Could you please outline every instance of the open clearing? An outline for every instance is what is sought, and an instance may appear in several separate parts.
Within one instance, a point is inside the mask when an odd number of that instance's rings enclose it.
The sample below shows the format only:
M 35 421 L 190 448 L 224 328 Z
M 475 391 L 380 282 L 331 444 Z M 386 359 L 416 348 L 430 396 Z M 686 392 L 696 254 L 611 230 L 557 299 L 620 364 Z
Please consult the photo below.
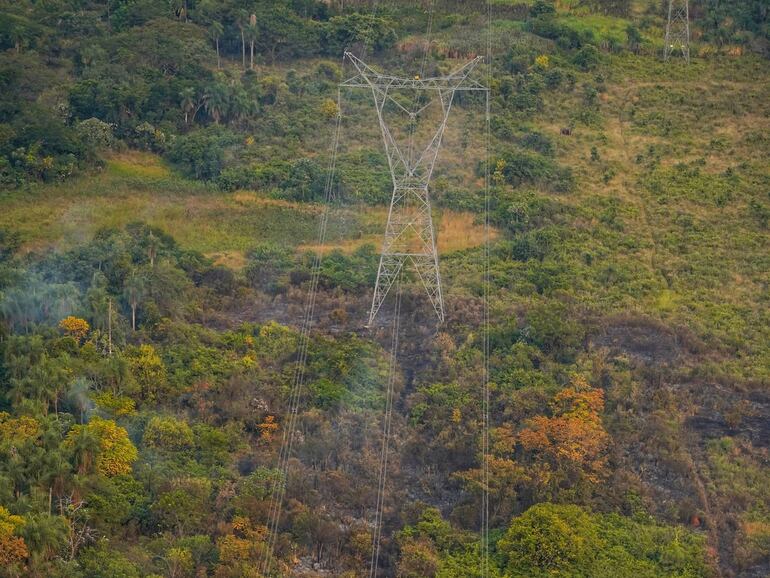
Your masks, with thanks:
M 387 214 L 387 208 L 362 205 L 334 207 L 325 244 L 317 245 L 317 222 L 322 206 L 274 199 L 255 191 L 220 192 L 174 176 L 158 157 L 152 154 L 131 152 L 112 156 L 101 173 L 84 177 L 63 185 L 48 185 L 35 189 L 32 194 L 18 194 L 6 199 L 0 219 L 0 226 L 20 234 L 25 252 L 55 248 L 64 249 L 88 240 L 100 229 L 110 227 L 119 228 L 133 221 L 144 221 L 169 233 L 185 248 L 206 254 L 219 263 L 238 268 L 245 264 L 245 253 L 259 243 L 269 242 L 304 250 L 330 251 L 335 249 L 350 252 L 365 244 L 379 245 Z M 484 240 L 484 229 L 473 214 L 437 209 L 435 216 L 437 223 L 439 250 L 445 252 L 457 251 L 480 245 Z

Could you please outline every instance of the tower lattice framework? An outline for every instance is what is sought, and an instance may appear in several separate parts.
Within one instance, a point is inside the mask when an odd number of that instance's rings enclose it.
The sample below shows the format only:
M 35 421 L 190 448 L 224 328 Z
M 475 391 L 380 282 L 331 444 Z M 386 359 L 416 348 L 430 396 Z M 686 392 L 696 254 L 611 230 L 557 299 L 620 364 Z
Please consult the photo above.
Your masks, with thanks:
M 483 58 L 477 57 L 446 76 L 426 78 L 409 78 L 387 75 L 376 71 L 350 52 L 346 56 L 358 73 L 340 85 L 344 87 L 368 88 L 372 91 L 392 180 L 393 189 L 368 324 L 372 324 L 387 296 L 405 266 L 411 266 L 422 284 L 440 322 L 444 322 L 444 305 L 429 191 L 429 186 L 455 96 L 458 91 L 484 91 L 488 89 L 469 77 Z M 420 115 L 436 103 L 440 105 L 437 128 L 429 133 L 425 147 L 414 144 L 414 126 L 421 121 Z M 406 118 L 410 127 L 405 137 L 399 138 L 387 115 L 388 111 Z M 410 106 L 408 102 L 407 94 L 415 95 Z
M 672 55 L 680 51 L 685 60 L 689 63 L 690 59 L 690 33 L 689 10 L 689 0 L 669 0 L 668 13 L 664 50 L 664 60 L 669 61 Z

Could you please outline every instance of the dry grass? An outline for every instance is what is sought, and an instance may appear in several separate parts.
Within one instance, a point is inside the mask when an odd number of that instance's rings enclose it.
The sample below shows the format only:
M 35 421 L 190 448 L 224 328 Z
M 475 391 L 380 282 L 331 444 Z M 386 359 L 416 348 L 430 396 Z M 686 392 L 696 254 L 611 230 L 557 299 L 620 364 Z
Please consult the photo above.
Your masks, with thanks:
M 142 177 L 158 178 L 171 177 L 171 170 L 166 166 L 158 156 L 147 152 L 133 151 L 124 151 L 124 152 L 112 154 L 107 160 L 108 171 L 115 175 Z
M 144 221 L 169 233 L 185 248 L 198 251 L 212 258 L 216 263 L 237 269 L 243 268 L 249 249 L 262 242 L 270 242 L 303 250 L 319 250 L 325 252 L 335 249 L 351 252 L 365 244 L 380 245 L 387 213 L 385 208 L 364 206 L 335 208 L 329 221 L 327 243 L 322 246 L 314 245 L 321 206 L 268 198 L 258 192 L 241 190 L 231 193 L 214 192 L 175 177 L 157 156 L 148 153 L 128 152 L 110 156 L 104 172 L 60 185 L 41 187 L 31 194 L 19 194 L 4 200 L 0 226 L 21 234 L 24 252 L 36 252 L 51 249 L 65 249 L 87 241 L 101 228 L 120 228 L 133 221 Z M 445 252 L 460 250 L 483 243 L 483 227 L 474 223 L 473 215 L 446 211 L 437 214 L 439 250 Z
M 483 223 L 477 222 L 477 217 L 471 213 L 446 210 L 434 211 L 434 222 L 437 232 L 437 245 L 440 253 L 447 253 L 463 250 L 481 245 L 484 241 L 484 230 Z M 382 238 L 387 218 L 387 209 L 383 207 L 368 207 L 365 214 L 361 215 L 362 227 L 352 238 L 348 237 L 320 245 L 316 243 L 301 245 L 297 249 L 326 253 L 336 249 L 349 253 L 365 245 L 370 244 L 379 248 L 382 243 Z M 490 229 L 490 239 L 496 239 L 500 233 L 495 229 Z M 345 215 L 350 216 L 350 211 L 344 211 Z

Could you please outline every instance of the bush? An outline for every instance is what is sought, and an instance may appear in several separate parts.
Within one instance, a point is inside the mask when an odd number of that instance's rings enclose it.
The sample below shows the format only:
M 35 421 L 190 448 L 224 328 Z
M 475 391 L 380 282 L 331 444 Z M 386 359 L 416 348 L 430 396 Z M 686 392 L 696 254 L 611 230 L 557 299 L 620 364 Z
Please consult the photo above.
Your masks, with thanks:
M 115 145 L 115 140 L 113 132 L 113 126 L 96 118 L 90 118 L 79 122 L 76 126 L 76 130 L 82 142 L 94 151 L 98 151 L 111 148 Z
M 498 543 L 498 549 L 504 556 L 506 576 L 513 578 L 541 578 L 557 576 L 580 578 L 602 578 L 636 576 L 648 578 L 707 576 L 712 574 L 706 561 L 706 551 L 703 537 L 679 528 L 660 526 L 643 519 L 633 519 L 613 514 L 605 515 L 593 514 L 578 506 L 541 503 L 532 507 L 522 515 L 514 519 L 505 535 Z
M 585 71 L 589 71 L 595 69 L 598 65 L 600 61 L 600 57 L 599 50 L 594 46 L 590 44 L 586 44 L 574 55 L 572 62 L 582 70 Z
M 180 168 L 185 175 L 198 179 L 209 180 L 214 179 L 220 175 L 225 163 L 226 152 L 237 144 L 241 139 L 236 135 L 220 127 L 209 127 L 178 137 L 172 142 L 167 154 L 169 160 Z
M 539 132 L 528 132 L 518 139 L 518 144 L 525 148 L 533 150 L 541 154 L 549 156 L 553 156 L 553 143 L 549 137 Z
M 258 246 L 249 253 L 249 261 L 245 269 L 245 276 L 250 285 L 255 288 L 268 291 L 275 291 L 280 284 L 280 277 L 287 273 L 294 263 L 293 255 L 289 249 L 266 243 Z
M 352 13 L 334 17 L 330 19 L 324 32 L 324 40 L 322 44 L 327 54 L 337 56 L 354 44 L 359 43 L 365 44 L 377 51 L 383 50 L 394 45 L 397 38 L 396 33 L 391 24 L 383 18 L 372 15 L 359 13 Z
M 528 312 L 526 319 L 528 324 L 525 331 L 528 341 L 536 345 L 542 350 L 555 356 L 561 361 L 568 362 L 573 359 L 582 344 L 585 334 L 585 330 L 579 322 L 571 318 L 568 308 L 562 303 L 555 302 L 537 306 Z
M 515 187 L 525 184 L 533 184 L 559 192 L 570 192 L 574 185 L 574 178 L 569 168 L 558 166 L 554 161 L 537 154 L 512 149 L 505 152 L 501 155 L 502 166 L 500 171 L 506 182 Z
M 373 286 L 376 276 L 378 256 L 372 244 L 359 247 L 353 254 L 348 255 L 339 251 L 334 251 L 324 257 L 321 265 L 320 280 L 325 287 L 338 287 L 348 290 L 355 290 L 360 288 Z
M 508 576 L 517 577 L 573 576 L 578 577 L 589 576 L 591 563 L 601 545 L 596 526 L 586 512 L 578 506 L 570 505 L 556 505 L 545 503 L 534 506 L 521 516 L 513 520 L 504 538 L 498 543 L 498 547 L 508 560 L 506 568 Z
M 530 16 L 535 17 L 546 15 L 551 15 L 556 13 L 556 9 L 552 1 L 542 0 L 536 0 L 530 9 Z
M 298 201 L 314 201 L 323 200 L 325 191 L 326 177 L 326 172 L 315 160 L 304 158 L 298 160 L 291 164 L 286 178 L 281 182 L 280 187 L 285 193 L 285 195 L 288 199 Z

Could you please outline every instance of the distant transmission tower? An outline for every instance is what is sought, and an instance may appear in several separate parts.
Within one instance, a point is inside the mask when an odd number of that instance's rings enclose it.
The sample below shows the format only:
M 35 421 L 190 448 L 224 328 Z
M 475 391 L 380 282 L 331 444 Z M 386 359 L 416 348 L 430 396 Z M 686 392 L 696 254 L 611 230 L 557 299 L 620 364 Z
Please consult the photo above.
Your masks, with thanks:
M 412 266 L 425 289 L 440 323 L 444 321 L 444 307 L 433 223 L 428 189 L 456 91 L 487 91 L 485 87 L 468 77 L 484 57 L 477 57 L 446 76 L 426 78 L 405 78 L 387 75 L 375 71 L 349 51 L 346 55 L 359 74 L 343 82 L 340 86 L 370 88 L 372 91 L 393 183 L 393 190 L 368 325 L 372 324 L 391 288 L 407 263 Z M 440 104 L 438 129 L 428 132 L 425 146 L 414 146 L 415 134 L 420 121 L 436 104 Z M 407 129 L 398 134 L 397 121 L 407 119 Z
M 680 51 L 688 64 L 690 61 L 690 35 L 689 12 L 689 0 L 669 0 L 668 17 L 665 40 L 664 53 L 664 61 L 669 61 L 673 53 Z

